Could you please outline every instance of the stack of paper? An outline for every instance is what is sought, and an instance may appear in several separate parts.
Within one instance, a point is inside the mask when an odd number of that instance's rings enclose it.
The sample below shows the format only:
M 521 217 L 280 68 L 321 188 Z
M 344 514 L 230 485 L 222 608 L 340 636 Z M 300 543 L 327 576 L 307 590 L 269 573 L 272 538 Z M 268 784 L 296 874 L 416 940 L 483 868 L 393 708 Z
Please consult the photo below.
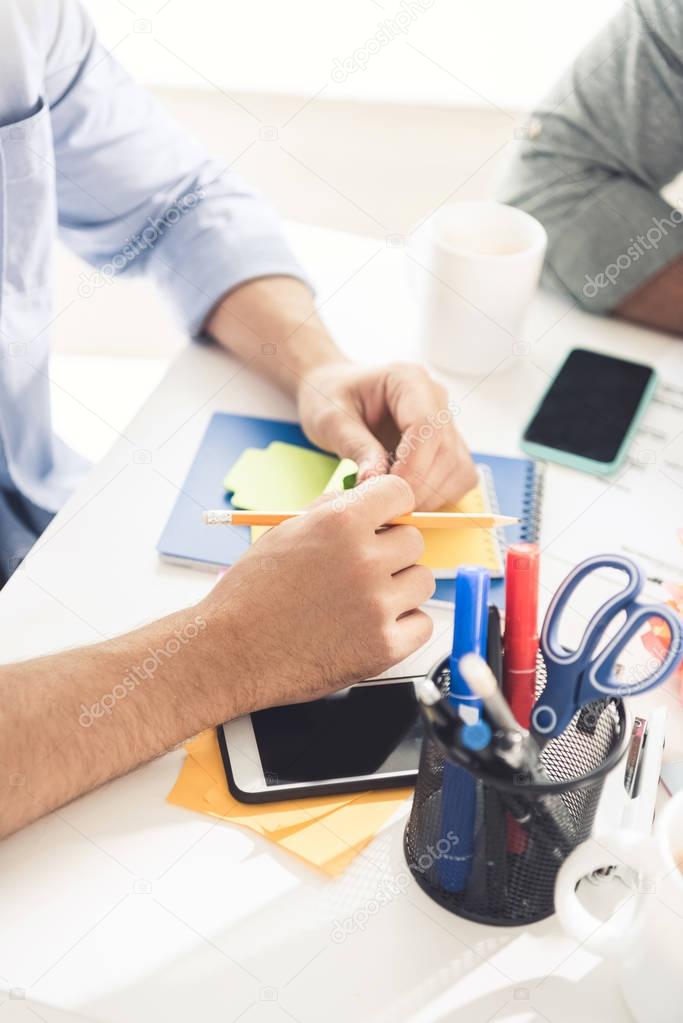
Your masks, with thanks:
M 412 793 L 412 789 L 404 789 L 302 799 L 287 802 L 254 805 L 238 803 L 229 792 L 216 736 L 213 730 L 202 734 L 186 745 L 187 756 L 175 785 L 167 798 L 171 803 L 247 827 L 330 876 L 338 876 L 369 843 Z

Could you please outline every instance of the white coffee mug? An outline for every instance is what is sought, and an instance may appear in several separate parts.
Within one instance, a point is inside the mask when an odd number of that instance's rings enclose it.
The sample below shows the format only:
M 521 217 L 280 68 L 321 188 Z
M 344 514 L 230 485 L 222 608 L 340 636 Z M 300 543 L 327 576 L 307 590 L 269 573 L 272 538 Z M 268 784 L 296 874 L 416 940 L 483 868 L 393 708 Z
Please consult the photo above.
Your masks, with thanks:
M 469 201 L 449 204 L 441 208 L 414 232 L 409 254 L 411 275 L 416 285 L 419 314 L 420 346 L 425 359 L 447 372 L 480 376 L 507 365 L 513 365 L 521 343 L 525 315 L 537 288 L 547 243 L 547 235 L 541 224 L 524 211 L 493 201 Z
M 596 955 L 619 961 L 619 978 L 625 1001 L 638 1023 L 672 1023 L 683 1018 L 683 792 L 669 801 L 657 818 L 653 837 L 627 831 L 608 833 L 587 841 L 570 854 L 558 874 L 555 891 L 556 910 L 563 928 Z M 579 901 L 576 890 L 579 881 L 595 870 L 613 863 L 632 871 L 635 883 L 626 903 L 605 922 L 597 918 Z

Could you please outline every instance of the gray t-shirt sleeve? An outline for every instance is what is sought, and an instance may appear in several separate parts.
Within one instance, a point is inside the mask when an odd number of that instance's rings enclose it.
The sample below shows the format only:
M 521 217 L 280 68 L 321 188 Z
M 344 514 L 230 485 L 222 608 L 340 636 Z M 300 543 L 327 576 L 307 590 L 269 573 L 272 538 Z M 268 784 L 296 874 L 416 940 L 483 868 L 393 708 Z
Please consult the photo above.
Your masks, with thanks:
M 683 253 L 683 193 L 680 206 L 671 206 L 659 193 L 683 168 L 683 8 L 670 0 L 630 0 L 584 51 L 529 118 L 519 152 L 503 184 L 502 199 L 525 209 L 544 223 L 550 239 L 544 276 L 547 284 L 559 288 L 593 312 L 608 312 L 638 287 Z

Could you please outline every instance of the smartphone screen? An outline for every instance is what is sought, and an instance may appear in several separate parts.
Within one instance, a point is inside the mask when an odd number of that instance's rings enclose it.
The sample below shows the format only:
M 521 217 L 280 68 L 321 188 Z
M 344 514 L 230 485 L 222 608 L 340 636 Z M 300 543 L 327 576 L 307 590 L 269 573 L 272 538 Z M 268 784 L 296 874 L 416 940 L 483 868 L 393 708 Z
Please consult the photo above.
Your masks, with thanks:
M 267 785 L 316 782 L 386 773 L 417 771 L 423 731 L 413 684 L 398 683 L 393 685 L 357 686 L 325 699 L 255 712 L 250 717 Z
M 603 463 L 614 463 L 654 371 L 645 365 L 582 349 L 573 349 L 552 383 L 524 435 L 526 441 Z

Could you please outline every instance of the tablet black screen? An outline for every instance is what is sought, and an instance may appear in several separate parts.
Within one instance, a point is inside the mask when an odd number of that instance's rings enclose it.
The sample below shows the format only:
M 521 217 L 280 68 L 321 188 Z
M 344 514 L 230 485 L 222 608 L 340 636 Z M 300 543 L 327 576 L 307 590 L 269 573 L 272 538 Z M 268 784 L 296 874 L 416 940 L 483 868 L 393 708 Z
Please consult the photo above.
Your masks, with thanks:
M 366 775 L 417 770 L 422 736 L 422 726 L 412 683 L 397 683 L 354 687 L 334 696 L 312 702 L 260 711 L 250 715 L 267 785 L 271 786 L 300 782 L 313 782 Z

